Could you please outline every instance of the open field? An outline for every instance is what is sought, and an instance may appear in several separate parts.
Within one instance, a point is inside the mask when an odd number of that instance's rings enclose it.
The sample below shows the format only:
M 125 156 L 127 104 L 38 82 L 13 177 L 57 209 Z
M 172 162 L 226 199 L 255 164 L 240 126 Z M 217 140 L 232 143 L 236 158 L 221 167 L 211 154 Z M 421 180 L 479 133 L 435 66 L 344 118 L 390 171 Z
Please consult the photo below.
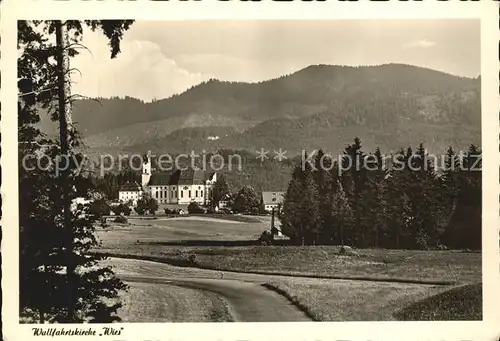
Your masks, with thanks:
M 381 320 L 385 321 L 394 320 L 415 321 L 482 320 L 482 299 L 481 282 L 452 288 L 445 286 L 406 285 L 398 283 L 388 283 L 366 282 L 361 281 L 346 283 L 337 283 L 333 286 L 327 282 L 319 282 L 313 284 L 279 280 L 265 283 L 264 286 L 282 294 L 310 315 L 317 321 L 372 321 Z
M 176 217 L 175 218 L 159 217 L 156 219 L 137 219 L 132 217 L 128 219 L 129 224 L 115 224 L 110 221 L 110 227 L 103 230 L 99 230 L 98 234 L 106 246 L 119 248 L 122 245 L 128 245 L 140 242 L 173 243 L 183 241 L 215 241 L 219 240 L 228 241 L 243 241 L 256 240 L 264 230 L 269 229 L 270 223 L 270 218 L 266 216 L 258 217 L 251 217 L 239 216 L 239 218 L 225 219 L 215 218 L 211 216 L 207 217 L 200 216 Z M 245 219 L 254 219 L 252 223 L 244 222 Z
M 197 272 L 195 268 L 228 271 L 227 276 L 242 276 L 242 273 L 255 273 L 268 279 L 261 283 L 285 296 L 296 305 L 304 308 L 315 320 L 339 321 L 346 320 L 411 320 L 480 319 L 481 305 L 481 294 L 476 290 L 466 289 L 469 307 L 454 303 L 461 300 L 448 298 L 459 294 L 454 291 L 438 296 L 433 295 L 454 290 L 454 286 L 437 284 L 450 284 L 459 285 L 481 282 L 481 253 L 469 253 L 456 250 L 442 251 L 391 250 L 371 249 L 356 250 L 352 255 L 340 256 L 338 247 L 332 246 L 260 246 L 256 241 L 262 231 L 270 227 L 270 217 L 257 217 L 257 222 L 220 220 L 215 217 L 195 217 L 161 218 L 153 220 L 129 219 L 129 225 L 115 225 L 106 231 L 98 231 L 103 243 L 97 251 L 113 255 L 153 260 L 182 267 L 186 270 Z M 192 296 L 201 306 L 211 307 L 208 299 L 199 292 Z M 170 290 L 166 284 L 162 289 L 151 289 L 150 300 L 157 300 L 155 290 Z M 193 318 L 201 320 L 206 316 L 208 307 Z M 356 280 L 332 282 L 335 278 Z M 195 261 L 187 261 L 194 255 Z
M 263 285 L 284 295 L 318 321 L 386 321 L 395 320 L 393 314 L 401 308 L 414 302 L 449 289 L 445 286 L 409 285 L 409 284 L 362 281 L 341 281 L 334 284 L 327 280 L 319 280 L 314 283 L 303 283 L 291 280 L 270 281 Z
M 455 288 L 414 303 L 402 309 L 395 314 L 396 318 L 402 320 L 424 321 L 427 320 L 482 320 L 482 287 L 481 283 L 476 283 Z
M 232 318 L 229 313 L 226 304 L 222 298 L 215 294 L 207 291 L 202 291 L 165 284 L 135 282 L 129 283 L 129 291 L 122 294 L 122 301 L 123 307 L 118 310 L 118 315 L 122 318 L 123 322 L 231 322 Z
M 115 225 L 98 233 L 103 243 L 98 251 L 124 255 L 151 256 L 161 257 L 165 260 L 180 261 L 192 254 L 196 254 L 196 266 L 222 270 L 247 271 L 323 276 L 370 277 L 383 279 L 400 278 L 420 280 L 449 281 L 463 283 L 473 283 L 481 280 L 481 253 L 470 253 L 454 250 L 444 251 L 393 250 L 371 249 L 356 250 L 357 255 L 349 256 L 339 256 L 337 246 L 308 246 L 304 247 L 288 246 L 260 246 L 256 241 L 262 232 L 270 227 L 270 217 L 255 217 L 260 221 L 255 223 L 233 222 L 207 217 L 160 218 L 155 220 L 129 219 L 130 225 Z
M 384 279 L 396 279 L 438 281 L 465 283 L 473 283 L 481 280 L 481 254 L 458 251 L 430 251 L 370 249 L 356 250 L 357 255 L 349 256 L 339 256 L 338 247 L 330 246 L 303 247 L 287 246 L 259 246 L 256 241 L 262 231 L 269 227 L 269 217 L 258 217 L 261 221 L 255 223 L 232 222 L 225 220 L 219 220 L 209 217 L 186 217 L 182 218 L 147 220 L 129 219 L 130 225 L 119 226 L 115 225 L 105 231 L 99 231 L 102 244 L 98 251 L 120 255 L 151 256 L 160 257 L 166 262 L 170 261 L 179 264 L 190 255 L 196 254 L 196 266 L 231 271 L 277 273 L 301 275 L 343 277 L 366 277 Z

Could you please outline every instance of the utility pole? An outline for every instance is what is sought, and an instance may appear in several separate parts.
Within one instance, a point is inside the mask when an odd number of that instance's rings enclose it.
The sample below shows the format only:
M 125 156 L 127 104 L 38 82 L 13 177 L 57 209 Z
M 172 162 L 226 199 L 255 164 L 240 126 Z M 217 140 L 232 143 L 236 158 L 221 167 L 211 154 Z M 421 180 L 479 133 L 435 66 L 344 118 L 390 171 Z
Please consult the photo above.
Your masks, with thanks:
M 276 208 L 272 207 L 271 216 L 271 231 L 274 231 L 275 225 L 275 209 Z
M 71 127 L 72 123 L 71 114 L 71 105 L 70 98 L 71 94 L 70 81 L 68 45 L 69 45 L 69 38 L 67 29 L 64 23 L 59 20 L 55 20 L 56 46 L 57 75 L 58 93 L 58 104 L 60 143 L 62 159 L 68 164 L 71 147 Z M 66 266 L 68 286 L 68 291 L 67 295 L 68 301 L 68 310 L 67 314 L 68 322 L 75 322 L 76 295 L 75 262 L 73 252 L 73 230 L 71 224 L 70 199 L 69 195 L 70 191 L 69 174 L 68 169 L 63 168 L 61 173 L 61 179 L 63 210 L 64 240 L 66 251 Z

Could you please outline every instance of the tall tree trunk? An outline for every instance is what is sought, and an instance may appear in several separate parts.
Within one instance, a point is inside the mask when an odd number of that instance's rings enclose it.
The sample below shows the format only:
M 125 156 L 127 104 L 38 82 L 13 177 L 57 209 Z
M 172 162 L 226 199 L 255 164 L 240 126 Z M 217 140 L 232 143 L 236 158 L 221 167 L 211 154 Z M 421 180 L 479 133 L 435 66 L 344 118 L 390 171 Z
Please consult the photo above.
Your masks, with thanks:
M 71 117 L 71 104 L 70 100 L 71 92 L 70 86 L 69 57 L 67 47 L 69 44 L 69 37 L 65 24 L 58 19 L 55 23 L 56 42 L 57 48 L 56 57 L 58 68 L 58 73 L 57 77 L 58 83 L 58 105 L 59 117 L 61 154 L 63 158 L 68 157 L 64 160 L 69 161 L 69 152 L 71 148 L 70 131 L 72 122 Z M 71 224 L 71 219 L 69 189 L 69 174 L 68 170 L 62 169 L 61 176 L 63 211 L 64 227 L 66 236 L 65 241 L 67 254 L 66 263 L 67 269 L 68 291 L 67 295 L 68 301 L 68 321 L 75 322 L 75 316 L 76 295 L 75 278 L 75 265 L 73 251 L 73 232 Z

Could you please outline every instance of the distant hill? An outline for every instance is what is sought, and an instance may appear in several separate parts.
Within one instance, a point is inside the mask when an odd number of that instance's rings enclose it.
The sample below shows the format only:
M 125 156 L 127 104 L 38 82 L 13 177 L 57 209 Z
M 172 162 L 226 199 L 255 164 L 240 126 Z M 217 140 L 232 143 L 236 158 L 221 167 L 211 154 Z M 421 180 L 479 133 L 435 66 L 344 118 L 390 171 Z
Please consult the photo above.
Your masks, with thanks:
M 92 149 L 105 149 L 140 152 L 151 150 L 158 152 L 185 152 L 225 148 L 254 150 L 262 148 L 282 148 L 297 154 L 302 149 L 323 147 L 332 152 L 339 151 L 356 136 L 360 137 L 368 151 L 378 146 L 387 151 L 423 142 L 430 150 L 442 151 L 449 145 L 463 149 L 471 143 L 480 144 L 481 134 L 480 79 L 463 78 L 424 68 L 399 64 L 388 64 L 380 66 L 354 67 L 323 65 L 314 65 L 276 79 L 255 83 L 224 82 L 213 80 L 199 84 L 179 95 L 150 103 L 131 98 L 118 98 L 77 101 L 74 106 L 74 119 L 85 138 L 85 144 Z

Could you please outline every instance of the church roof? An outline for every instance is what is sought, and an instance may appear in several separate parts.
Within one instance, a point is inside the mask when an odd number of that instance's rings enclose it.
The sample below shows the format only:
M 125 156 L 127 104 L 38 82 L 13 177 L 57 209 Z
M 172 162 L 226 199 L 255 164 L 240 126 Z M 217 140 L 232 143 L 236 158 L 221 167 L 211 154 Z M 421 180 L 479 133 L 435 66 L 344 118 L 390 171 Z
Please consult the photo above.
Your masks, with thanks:
M 192 168 L 187 168 L 189 169 L 185 169 L 180 172 L 180 176 L 178 184 L 183 185 L 204 184 L 206 176 L 205 177 L 205 172 L 201 170 L 196 170 Z
M 172 173 L 162 172 L 158 173 L 152 173 L 148 184 L 150 186 L 157 186 L 164 185 L 166 186 L 171 184 L 172 175 L 174 175 Z
M 172 172 L 158 172 L 152 173 L 148 186 L 176 185 L 200 185 L 204 184 L 207 179 L 212 179 L 214 172 L 210 173 L 206 172 L 202 170 L 196 170 L 192 168 L 188 168 L 181 170 L 176 170 Z
M 140 185 L 136 182 L 127 182 L 120 187 L 119 191 L 141 191 L 142 189 Z

